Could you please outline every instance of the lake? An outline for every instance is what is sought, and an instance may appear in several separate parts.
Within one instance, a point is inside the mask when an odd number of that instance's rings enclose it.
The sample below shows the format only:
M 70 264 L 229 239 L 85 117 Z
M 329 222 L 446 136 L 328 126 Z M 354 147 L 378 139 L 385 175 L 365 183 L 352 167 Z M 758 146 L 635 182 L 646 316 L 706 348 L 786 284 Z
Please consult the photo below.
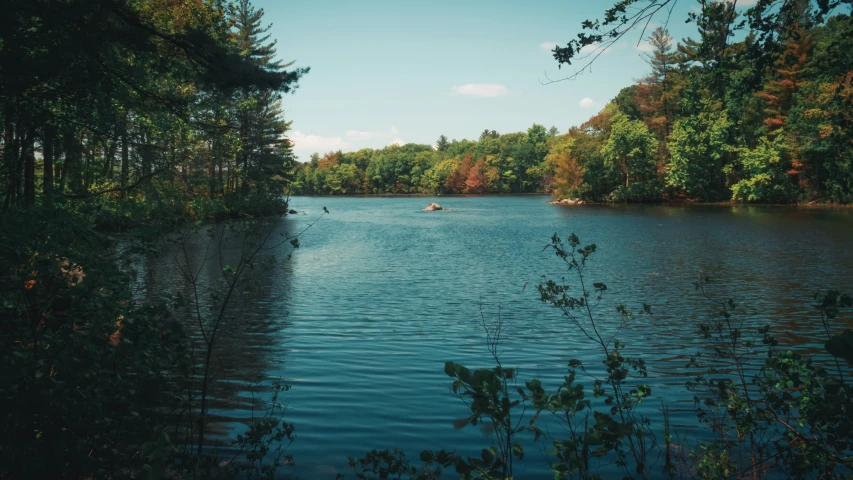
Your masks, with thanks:
M 810 307 L 811 294 L 822 289 L 853 290 L 853 210 L 772 207 L 552 206 L 544 196 L 451 197 L 293 198 L 290 205 L 300 213 L 280 220 L 290 233 L 300 231 L 321 216 L 324 205 L 330 212 L 305 232 L 292 259 L 264 274 L 262 291 L 250 300 L 235 305 L 246 326 L 222 339 L 220 372 L 225 381 L 213 413 L 221 419 L 220 434 L 240 429 L 236 420 L 247 418 L 250 395 L 268 395 L 262 388 L 246 386 L 265 378 L 280 378 L 289 384 L 287 420 L 295 424 L 297 440 L 290 449 L 298 466 L 292 471 L 307 479 L 332 479 L 337 472 L 348 473 L 347 456 L 361 457 L 370 449 L 401 448 L 415 461 L 422 449 L 453 449 L 472 454 L 491 444 L 489 436 L 472 427 L 455 431 L 452 420 L 465 416 L 466 406 L 452 395 L 442 367 L 447 360 L 473 367 L 491 367 L 480 320 L 501 317 L 508 323 L 502 344 L 502 363 L 519 368 L 521 379 L 542 378 L 547 390 L 557 388 L 570 357 L 597 363 L 593 348 L 551 306 L 540 304 L 536 287 L 544 274 L 557 279 L 566 273 L 552 251 L 542 251 L 555 232 L 563 238 L 572 232 L 598 247 L 587 272 L 589 279 L 608 284 L 603 321 L 615 322 L 615 305 L 622 302 L 637 310 L 643 302 L 652 305 L 654 316 L 620 332 L 628 353 L 645 358 L 654 387 L 645 412 L 654 416 L 662 399 L 671 404 L 673 423 L 686 429 L 695 424 L 691 393 L 684 388 L 686 357 L 700 349 L 696 325 L 712 308 L 692 287 L 700 272 L 712 277 L 711 293 L 721 298 L 733 298 L 752 321 L 777 326 L 781 343 L 809 348 L 825 341 Z M 167 254 L 140 264 L 140 288 L 150 295 L 183 288 Z M 515 478 L 548 478 L 545 443 L 527 444 L 527 455 Z M 433 200 L 453 210 L 429 212 L 420 210 Z

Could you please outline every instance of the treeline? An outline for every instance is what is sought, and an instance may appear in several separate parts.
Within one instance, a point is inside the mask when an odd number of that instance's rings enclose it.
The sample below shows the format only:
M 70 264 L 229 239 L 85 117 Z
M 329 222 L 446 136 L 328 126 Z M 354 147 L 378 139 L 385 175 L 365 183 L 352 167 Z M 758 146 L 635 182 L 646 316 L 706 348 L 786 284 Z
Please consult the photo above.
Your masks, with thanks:
M 200 2 L 127 2 L 116 0 L 49 2 L 14 1 L 4 9 L 16 13 L 0 19 L 0 131 L 2 135 L 0 192 L 3 209 L 60 203 L 94 198 L 122 217 L 135 207 L 152 212 L 198 215 L 259 204 L 254 198 L 278 203 L 293 162 L 281 100 L 307 71 L 276 60 L 275 42 L 269 40 L 262 10 L 256 10 L 247 0 Z
M 414 144 L 392 145 L 382 149 L 366 149 L 345 153 L 340 151 L 328 153 L 322 157 L 315 153 L 309 162 L 298 165 L 291 188 L 294 194 L 310 194 L 459 193 L 517 193 L 540 192 L 548 188 L 550 181 L 549 165 L 545 160 L 549 143 L 557 134 L 555 126 L 549 130 L 535 123 L 528 131 L 501 135 L 493 130 L 485 130 L 480 136 L 479 141 L 457 140 L 450 141 L 442 135 L 435 146 Z
M 809 2 L 786 2 L 788 16 L 769 47 L 765 26 L 749 30 L 732 2 L 709 2 L 693 19 L 699 28 L 697 37 L 675 42 L 665 29 L 659 27 L 647 38 L 652 51 L 646 54 L 651 72 L 632 86 L 625 88 L 593 118 L 563 135 L 536 124 L 525 133 L 500 134 L 486 129 L 477 141 L 439 139 L 435 147 L 413 144 L 347 153 L 336 151 L 297 166 L 292 192 L 300 194 L 451 193 L 495 193 L 552 192 L 560 198 L 578 198 L 590 201 L 656 201 L 682 199 L 768 203 L 816 202 L 853 203 L 853 19 L 842 13 L 825 19 L 809 8 Z

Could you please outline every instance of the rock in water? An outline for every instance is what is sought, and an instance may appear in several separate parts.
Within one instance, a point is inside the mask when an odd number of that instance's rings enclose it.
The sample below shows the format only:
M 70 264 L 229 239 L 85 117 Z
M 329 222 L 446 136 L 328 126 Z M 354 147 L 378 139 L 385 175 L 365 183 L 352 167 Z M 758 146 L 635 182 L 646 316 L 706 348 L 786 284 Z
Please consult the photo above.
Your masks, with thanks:
M 560 199 L 562 200 L 551 201 L 547 202 L 550 204 L 555 205 L 584 205 L 586 202 L 582 200 L 578 199 Z
M 436 203 L 430 203 L 427 207 L 422 210 L 427 211 L 431 211 L 444 210 L 444 208 L 438 204 Z

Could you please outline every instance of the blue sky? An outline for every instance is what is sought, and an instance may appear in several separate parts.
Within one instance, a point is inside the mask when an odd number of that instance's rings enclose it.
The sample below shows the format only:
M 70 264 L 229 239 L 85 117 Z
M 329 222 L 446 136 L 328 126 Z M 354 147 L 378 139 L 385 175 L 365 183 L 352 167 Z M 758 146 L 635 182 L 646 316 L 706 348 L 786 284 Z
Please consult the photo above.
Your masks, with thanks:
M 578 33 L 581 21 L 599 17 L 612 0 L 557 0 L 499 1 L 455 0 L 407 1 L 255 0 L 255 8 L 264 8 L 266 23 L 272 23 L 271 38 L 277 39 L 279 58 L 312 68 L 295 93 L 285 97 L 286 116 L 293 121 L 291 136 L 298 156 L 304 162 L 312 152 L 347 151 L 368 147 L 379 148 L 394 142 L 434 144 L 441 133 L 452 139 L 475 138 L 486 128 L 505 133 L 525 130 L 534 123 L 557 127 L 562 132 L 592 116 L 623 88 L 647 73 L 648 67 L 642 56 L 645 45 L 638 30 L 597 59 L 592 69 L 574 80 L 541 86 L 547 76 L 560 79 L 572 70 L 559 70 L 549 51 L 554 43 L 564 44 Z M 683 23 L 695 0 L 679 0 L 667 25 L 676 40 L 695 34 L 695 25 Z M 653 22 L 664 25 L 667 16 L 659 15 Z M 755 0 L 739 0 L 738 5 L 755 4 Z

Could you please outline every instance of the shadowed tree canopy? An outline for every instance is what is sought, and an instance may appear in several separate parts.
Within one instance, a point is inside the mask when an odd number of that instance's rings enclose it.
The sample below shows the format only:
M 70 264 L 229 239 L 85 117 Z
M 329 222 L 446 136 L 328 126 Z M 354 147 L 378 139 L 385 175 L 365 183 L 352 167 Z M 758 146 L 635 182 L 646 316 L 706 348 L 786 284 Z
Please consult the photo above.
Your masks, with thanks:
M 188 12 L 180 12 L 177 7 L 169 11 L 154 8 L 158 2 L 129 2 L 118 0 L 10 0 L 5 3 L 4 11 L 16 13 L 0 17 L 2 44 L 0 51 L 0 98 L 19 97 L 60 96 L 64 98 L 89 98 L 93 84 L 105 82 L 113 88 L 130 87 L 153 99 L 165 102 L 177 100 L 148 89 L 133 76 L 134 70 L 142 67 L 136 62 L 143 57 L 152 57 L 144 66 L 154 74 L 175 75 L 177 62 L 186 62 L 185 67 L 177 71 L 208 87 L 231 88 L 247 86 L 289 92 L 306 69 L 296 69 L 285 74 L 260 67 L 220 40 L 228 26 L 223 21 L 226 14 L 225 2 L 209 2 Z

